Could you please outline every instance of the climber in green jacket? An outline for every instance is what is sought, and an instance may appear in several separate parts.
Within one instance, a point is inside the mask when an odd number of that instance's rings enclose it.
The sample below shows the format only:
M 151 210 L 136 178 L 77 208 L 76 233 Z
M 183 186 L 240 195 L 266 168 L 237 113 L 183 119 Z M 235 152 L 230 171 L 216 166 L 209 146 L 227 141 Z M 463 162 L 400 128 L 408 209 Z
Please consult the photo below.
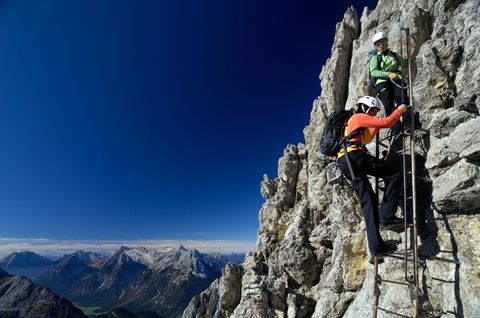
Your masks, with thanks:
M 406 87 L 402 79 L 401 69 L 408 67 L 408 61 L 389 49 L 387 33 L 382 31 L 375 34 L 372 40 L 376 50 L 375 54 L 369 59 L 369 67 L 371 75 L 375 81 L 374 85 L 377 96 L 381 100 L 388 117 L 393 112 L 396 107 L 403 104 L 409 105 L 410 103 Z M 389 152 L 395 152 L 400 146 L 400 138 L 396 137 L 400 135 L 403 127 L 403 123 L 411 123 L 412 109 L 407 109 L 401 120 L 391 128 L 390 147 Z M 421 126 L 419 119 L 418 114 L 415 114 L 415 128 L 420 130 Z
M 371 57 L 369 63 L 370 72 L 375 80 L 375 91 L 379 98 L 382 102 L 388 116 L 392 113 L 395 107 L 395 103 L 398 106 L 402 104 L 409 105 L 409 102 L 406 89 L 402 88 L 403 84 L 401 73 L 401 67 L 407 67 L 407 61 L 392 51 L 388 47 L 388 40 L 386 32 L 379 32 L 374 35 L 372 40 L 376 50 L 376 54 Z

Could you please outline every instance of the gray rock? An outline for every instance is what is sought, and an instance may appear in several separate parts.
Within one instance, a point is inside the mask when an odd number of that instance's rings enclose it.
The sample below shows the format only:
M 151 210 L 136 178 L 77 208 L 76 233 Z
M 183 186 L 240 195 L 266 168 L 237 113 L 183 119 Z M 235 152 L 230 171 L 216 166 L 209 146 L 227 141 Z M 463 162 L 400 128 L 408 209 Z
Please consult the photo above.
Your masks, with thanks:
M 243 268 L 239 265 L 230 263 L 222 270 L 222 277 L 214 281 L 210 287 L 199 295 L 194 297 L 182 314 L 182 318 L 210 317 L 219 318 L 225 318 L 230 316 L 239 303 L 241 295 L 241 284 L 243 272 Z
M 477 127 L 480 127 L 480 117 L 476 117 L 458 125 L 451 134 L 441 139 L 436 139 L 432 138 L 433 142 L 429 152 L 426 164 L 426 168 L 433 170 L 450 166 L 463 158 L 474 161 L 478 161 L 480 158 L 480 131 Z
M 480 166 L 470 163 L 465 159 L 463 159 L 452 166 L 444 173 L 433 180 L 433 199 L 437 209 L 445 213 L 460 213 L 471 212 L 476 213 L 480 208 L 480 185 L 478 181 L 480 177 Z
M 230 317 L 359 317 L 372 315 L 373 287 L 373 266 L 368 263 L 365 229 L 361 207 L 348 182 L 341 179 L 334 160 L 319 154 L 320 137 L 327 117 L 332 110 L 350 108 L 358 97 L 368 94 L 367 53 L 373 49 L 370 38 L 379 30 L 389 31 L 389 45 L 398 53 L 406 52 L 400 41 L 404 34 L 401 28 L 408 27 L 412 34 L 412 48 L 417 62 L 412 68 L 413 105 L 420 116 L 424 134 L 415 136 L 417 155 L 417 212 L 426 215 L 428 231 L 422 232 L 423 241 L 419 238 L 421 257 L 419 304 L 424 317 L 445 317 L 451 314 L 461 317 L 480 317 L 480 295 L 480 199 L 480 121 L 480 2 L 476 0 L 406 0 L 392 1 L 380 0 L 375 11 L 364 10 L 359 22 L 355 10 L 350 7 L 337 27 L 331 54 L 320 74 L 322 94 L 313 101 L 309 124 L 304 130 L 306 145 L 288 145 L 279 161 L 278 178 L 265 177 L 260 189 L 265 201 L 260 211 L 257 251 L 247 256 L 241 283 L 241 298 Z M 413 301 L 407 286 L 383 283 L 378 290 L 382 307 L 408 316 L 412 315 Z M 385 279 L 404 281 L 403 261 L 388 256 L 379 267 L 379 274 Z M 396 243 L 398 249 L 402 249 L 407 236 L 404 232 L 382 231 L 382 237 Z
M 447 136 L 454 131 L 457 126 L 475 117 L 474 115 L 465 111 L 454 108 L 450 108 L 446 110 L 434 110 L 430 118 L 430 122 L 426 128 L 430 133 L 430 135 L 436 138 L 442 138 Z M 438 143 L 432 143 L 432 145 L 436 145 Z
M 220 305 L 221 309 L 227 311 L 231 310 L 235 308 L 239 302 L 241 297 L 241 291 L 240 284 L 243 273 L 243 269 L 241 266 L 231 263 L 229 263 L 222 271 L 222 276 L 220 280 L 219 296 Z
M 290 226 L 286 234 L 285 243 L 281 245 L 276 254 L 276 263 L 298 284 L 311 287 L 318 282 L 320 271 L 320 264 L 318 263 L 314 248 L 312 247 L 304 230 L 307 225 L 308 211 L 307 206 L 299 206 L 295 214 L 295 218 L 292 226 Z

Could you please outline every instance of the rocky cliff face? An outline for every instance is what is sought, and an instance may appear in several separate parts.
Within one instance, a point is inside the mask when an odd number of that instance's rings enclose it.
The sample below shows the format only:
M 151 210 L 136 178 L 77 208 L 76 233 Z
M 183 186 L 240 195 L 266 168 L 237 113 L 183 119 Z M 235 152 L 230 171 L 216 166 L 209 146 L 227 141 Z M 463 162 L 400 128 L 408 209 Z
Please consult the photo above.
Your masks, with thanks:
M 77 308 L 70 302 L 64 298 L 56 295 L 48 289 L 33 284 L 30 280 L 18 275 L 11 276 L 0 270 L 0 317 L 36 318 L 45 317 L 72 318 L 86 318 L 87 316 L 83 314 L 81 310 Z
M 388 30 L 390 47 L 398 53 L 407 51 L 401 45 L 402 28 L 410 27 L 416 64 L 414 68 L 413 95 L 415 105 L 426 133 L 416 139 L 418 172 L 420 170 L 418 210 L 426 215 L 428 228 L 434 234 L 420 244 L 422 251 L 431 257 L 421 258 L 420 277 L 420 298 L 421 316 L 430 317 L 480 317 L 480 192 L 480 117 L 480 2 L 476 0 L 406 0 L 394 1 L 380 0 L 375 10 L 371 12 L 365 9 L 360 19 L 353 8 L 348 9 L 342 22 L 337 25 L 332 54 L 320 74 L 322 94 L 313 104 L 310 123 L 304 130 L 306 145 L 288 145 L 279 161 L 278 178 L 272 179 L 265 176 L 260 190 L 265 199 L 259 215 L 260 224 L 256 251 L 247 255 L 244 265 L 227 265 L 221 278 L 213 283 L 206 291 L 191 301 L 182 317 L 355 317 L 372 315 L 373 266 L 368 263 L 364 222 L 359 202 L 348 184 L 342 186 L 335 163 L 319 154 L 319 141 L 326 118 L 333 109 L 351 108 L 357 98 L 368 93 L 367 53 L 372 49 L 371 38 L 379 30 Z M 382 284 L 380 302 L 383 307 L 408 315 L 412 315 L 412 300 L 407 286 Z M 383 277 L 395 280 L 403 279 L 403 261 L 387 257 L 378 270 Z M 403 246 L 403 233 L 383 231 L 382 236 Z

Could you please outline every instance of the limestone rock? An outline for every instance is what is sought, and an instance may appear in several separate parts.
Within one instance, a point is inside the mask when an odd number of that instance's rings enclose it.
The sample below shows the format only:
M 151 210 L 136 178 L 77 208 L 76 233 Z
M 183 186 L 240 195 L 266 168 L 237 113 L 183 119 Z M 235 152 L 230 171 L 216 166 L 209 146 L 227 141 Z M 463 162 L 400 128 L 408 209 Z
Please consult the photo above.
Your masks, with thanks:
M 242 267 L 232 263 L 229 263 L 222 271 L 222 276 L 220 280 L 219 297 L 220 309 L 227 311 L 236 307 L 240 300 L 241 296 L 241 291 L 240 284 L 243 271 Z
M 434 142 L 429 151 L 430 151 L 426 165 L 427 168 L 432 169 L 447 167 L 452 165 L 463 158 L 469 160 L 478 161 L 480 158 L 480 131 L 477 127 L 480 127 L 480 117 L 476 117 L 458 125 L 450 134 Z
M 241 276 L 228 274 L 236 279 L 219 280 L 210 287 L 209 296 L 194 299 L 196 315 L 187 317 L 316 317 L 359 317 L 372 315 L 373 287 L 373 266 L 368 263 L 365 228 L 361 206 L 348 181 L 342 179 L 333 159 L 319 155 L 320 136 L 327 117 L 332 110 L 352 107 L 358 97 L 368 94 L 367 54 L 372 48 L 371 38 L 378 30 L 389 31 L 389 46 L 396 52 L 405 56 L 407 50 L 400 40 L 405 38 L 404 28 L 409 28 L 412 35 L 412 51 L 416 62 L 412 67 L 413 104 L 420 117 L 423 133 L 415 136 L 416 154 L 417 212 L 425 216 L 426 224 L 419 237 L 421 257 L 419 306 L 424 317 L 480 317 L 480 273 L 478 265 L 480 261 L 480 98 L 480 2 L 476 0 L 380 0 L 374 11 L 364 10 L 360 19 L 353 8 L 348 9 L 343 19 L 337 26 L 331 54 L 320 74 L 322 94 L 313 101 L 310 121 L 304 132 L 306 145 L 288 145 L 279 161 L 277 178 L 264 177 L 260 188 L 265 201 L 260 211 L 257 250 L 246 257 Z M 407 286 L 383 284 L 378 288 L 381 306 L 407 316 L 412 316 L 413 301 Z M 398 258 L 388 257 L 379 267 L 379 274 L 386 279 L 404 281 L 404 262 Z M 403 249 L 408 236 L 402 231 L 398 233 L 385 230 L 380 234 Z M 227 302 L 225 308 L 215 305 L 222 296 Z M 241 297 L 232 285 L 240 280 Z
M 359 23 L 356 11 L 353 7 L 350 7 L 345 14 L 343 19 L 336 27 L 336 33 L 332 49 L 332 54 L 321 71 L 320 77 L 321 81 L 322 96 L 315 100 L 311 114 L 310 124 L 305 130 L 305 138 L 307 142 L 308 150 L 308 154 L 315 154 L 319 153 L 319 139 L 321 135 L 321 131 L 328 115 L 333 109 L 343 109 L 347 97 L 349 72 L 352 50 L 352 42 L 357 38 L 359 31 Z
M 207 316 L 205 317 L 225 318 L 230 316 L 240 301 L 241 293 L 241 284 L 243 269 L 241 266 L 233 263 L 228 263 L 222 271 L 222 277 L 214 281 L 208 289 L 204 291 L 199 295 L 194 297 L 182 314 L 182 318 L 193 318 Z
M 444 173 L 433 180 L 433 199 L 438 209 L 444 213 L 459 213 L 472 212 L 474 213 L 480 209 L 480 184 L 478 181 L 480 177 L 480 166 L 470 163 L 467 160 L 463 159 L 455 164 Z

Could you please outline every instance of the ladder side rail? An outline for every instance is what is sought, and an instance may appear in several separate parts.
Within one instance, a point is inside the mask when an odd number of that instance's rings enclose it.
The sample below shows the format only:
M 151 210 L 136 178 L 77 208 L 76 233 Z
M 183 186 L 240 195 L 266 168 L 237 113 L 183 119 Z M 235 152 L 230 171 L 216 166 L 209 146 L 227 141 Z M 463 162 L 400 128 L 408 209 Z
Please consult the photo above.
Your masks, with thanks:
M 416 175 L 415 156 L 416 156 L 415 149 L 415 133 L 414 129 L 415 105 L 413 96 L 412 75 L 411 37 L 409 27 L 406 30 L 406 44 L 407 48 L 408 70 L 409 92 L 409 97 L 411 110 L 410 137 L 411 160 L 412 196 L 412 213 L 413 222 L 412 235 L 414 266 L 414 295 L 415 295 L 413 315 L 416 318 L 419 316 L 419 308 L 418 304 L 419 290 L 419 277 L 418 254 L 417 228 L 416 193 L 416 184 L 415 179 Z

